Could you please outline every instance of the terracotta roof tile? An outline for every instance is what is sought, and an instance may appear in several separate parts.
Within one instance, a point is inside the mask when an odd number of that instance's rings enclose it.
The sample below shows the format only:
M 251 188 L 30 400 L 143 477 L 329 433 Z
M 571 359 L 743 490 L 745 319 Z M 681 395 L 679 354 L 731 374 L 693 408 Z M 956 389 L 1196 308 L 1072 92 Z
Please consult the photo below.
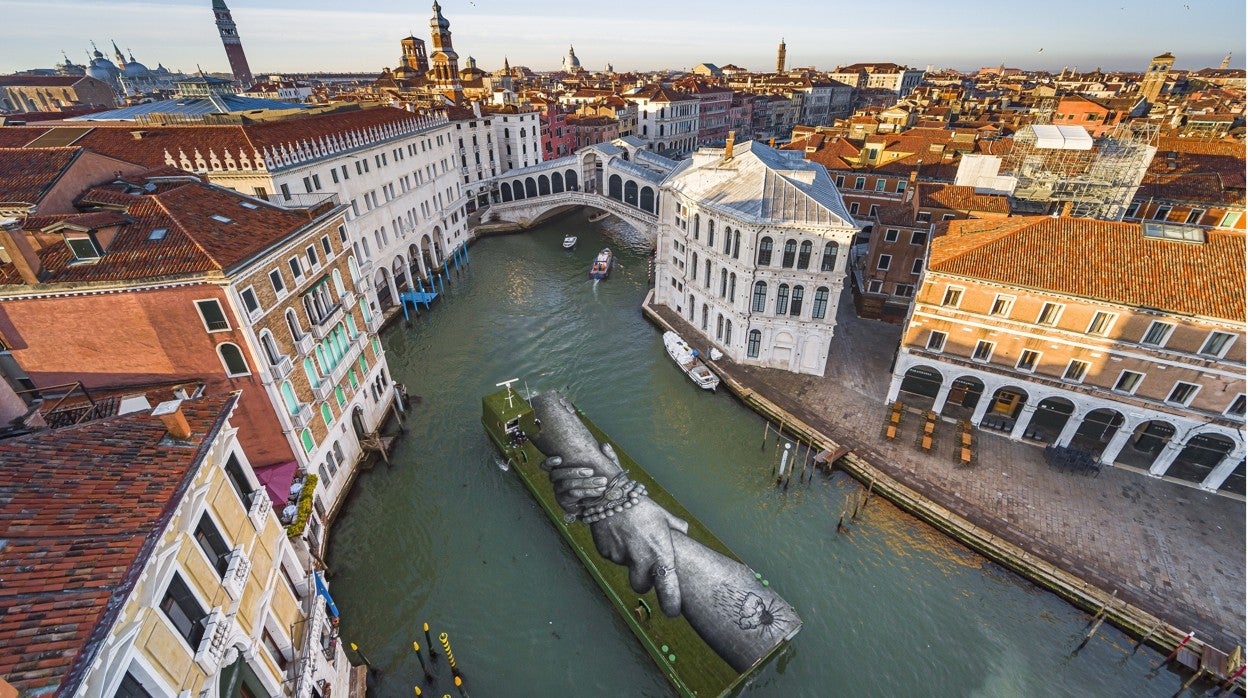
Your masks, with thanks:
M 75 147 L 39 148 L 23 150 L 0 147 L 0 201 L 34 204 L 40 201 L 45 193 L 50 189 L 83 150 Z
M 920 206 L 959 211 L 1008 214 L 1010 212 L 1008 198 L 1003 196 L 976 193 L 974 187 L 936 184 L 919 184 Z
M 117 614 L 202 457 L 200 448 L 220 428 L 237 398 L 231 394 L 184 402 L 182 408 L 194 435 L 179 445 L 163 440 L 166 428 L 146 411 L 59 430 L 45 431 L 0 442 L 0 536 L 7 543 L 0 551 L 0 609 L 0 673 L 24 695 L 42 691 L 72 693 Z
M 1242 232 L 1207 231 L 1207 243 L 1197 244 L 1144 238 L 1140 224 L 1073 218 L 1027 217 L 1022 218 L 957 220 L 942 224 L 948 232 L 932 240 L 929 270 L 1133 306 L 1148 306 L 1171 312 L 1244 322 L 1245 316 L 1245 238 Z

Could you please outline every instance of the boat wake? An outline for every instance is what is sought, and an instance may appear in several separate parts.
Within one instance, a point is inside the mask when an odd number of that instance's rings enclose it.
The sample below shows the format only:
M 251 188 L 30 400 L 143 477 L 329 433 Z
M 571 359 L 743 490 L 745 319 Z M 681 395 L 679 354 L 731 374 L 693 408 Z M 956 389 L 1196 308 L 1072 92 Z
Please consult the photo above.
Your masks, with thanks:
M 495 457 L 494 460 L 497 467 L 501 470 L 505 472 L 510 471 L 510 464 L 499 457 Z

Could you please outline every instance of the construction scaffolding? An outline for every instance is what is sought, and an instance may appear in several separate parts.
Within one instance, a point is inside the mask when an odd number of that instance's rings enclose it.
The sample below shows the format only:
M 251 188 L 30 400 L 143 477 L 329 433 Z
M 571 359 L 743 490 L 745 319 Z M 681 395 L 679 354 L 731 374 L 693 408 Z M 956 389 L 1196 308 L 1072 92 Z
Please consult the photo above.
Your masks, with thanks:
M 1157 149 L 1158 123 L 1130 122 L 1118 125 L 1112 133 L 1093 140 L 1082 127 L 1035 125 L 1024 128 L 1015 135 L 1012 148 L 1003 158 L 1000 174 L 1012 177 L 1016 182 L 1011 194 L 1016 200 L 1061 205 L 1059 211 L 1069 216 L 1121 221 L 1129 207 Z

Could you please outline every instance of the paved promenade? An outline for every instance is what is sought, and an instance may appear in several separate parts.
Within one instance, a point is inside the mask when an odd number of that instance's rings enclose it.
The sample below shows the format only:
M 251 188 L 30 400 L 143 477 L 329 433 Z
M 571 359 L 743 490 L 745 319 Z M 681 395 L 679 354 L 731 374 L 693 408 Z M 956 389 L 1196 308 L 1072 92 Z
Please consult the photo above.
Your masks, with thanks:
M 925 454 L 918 447 L 923 420 L 919 414 L 906 414 L 896 440 L 883 439 L 890 363 L 900 337 L 900 326 L 856 318 L 848 291 L 839 306 L 838 325 L 823 378 L 738 365 L 724 358 L 715 367 L 843 445 L 885 472 L 960 516 L 1096 585 L 1181 628 L 1196 630 L 1199 637 L 1225 650 L 1244 643 L 1245 611 L 1245 503 L 1114 467 L 1094 478 L 1053 470 L 1044 464 L 1042 448 L 1014 441 L 987 429 L 976 431 L 976 464 L 966 468 L 955 463 L 956 425 L 944 422 L 937 425 L 935 449 Z M 688 323 L 667 308 L 654 308 L 685 337 L 696 337 Z

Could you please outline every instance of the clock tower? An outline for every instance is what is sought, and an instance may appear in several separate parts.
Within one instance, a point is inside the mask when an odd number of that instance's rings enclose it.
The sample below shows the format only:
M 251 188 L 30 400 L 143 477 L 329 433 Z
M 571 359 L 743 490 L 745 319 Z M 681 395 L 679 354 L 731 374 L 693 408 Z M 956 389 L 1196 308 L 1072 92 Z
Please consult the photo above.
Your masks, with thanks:
M 231 13 L 223 0 L 213 0 L 212 5 L 218 30 L 226 52 L 234 79 L 241 87 L 246 88 L 254 84 L 254 80 L 250 70 L 248 64 L 235 23 L 232 19 Z

